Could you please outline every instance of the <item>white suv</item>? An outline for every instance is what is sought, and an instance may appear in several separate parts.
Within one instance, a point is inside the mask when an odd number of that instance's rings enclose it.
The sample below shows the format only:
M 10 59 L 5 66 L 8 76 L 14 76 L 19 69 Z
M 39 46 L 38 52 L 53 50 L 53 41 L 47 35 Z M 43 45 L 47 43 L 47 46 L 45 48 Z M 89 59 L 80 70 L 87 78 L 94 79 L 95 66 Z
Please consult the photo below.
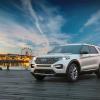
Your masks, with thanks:
M 38 80 L 42 80 L 47 76 L 61 76 L 65 75 L 67 77 L 68 81 L 75 81 L 80 77 L 78 76 L 82 73 L 90 73 L 95 72 L 95 73 L 99 79 L 100 77 L 100 48 L 97 46 L 85 44 L 67 44 L 69 45 L 60 46 L 56 47 L 45 55 L 40 56 L 36 57 L 33 58 L 31 65 L 31 72 L 34 77 Z

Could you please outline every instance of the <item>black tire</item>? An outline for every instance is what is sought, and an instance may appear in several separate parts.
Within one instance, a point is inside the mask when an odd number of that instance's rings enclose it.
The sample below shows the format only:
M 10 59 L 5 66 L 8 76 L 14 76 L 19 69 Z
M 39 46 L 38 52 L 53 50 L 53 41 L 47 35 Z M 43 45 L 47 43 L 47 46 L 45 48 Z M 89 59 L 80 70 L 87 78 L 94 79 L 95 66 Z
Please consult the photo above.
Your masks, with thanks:
M 100 78 L 100 64 L 99 67 L 97 71 L 94 73 L 96 74 L 97 78 Z
M 45 77 L 46 76 L 38 75 L 34 75 L 36 74 L 33 75 L 37 81 L 42 81 Z
M 69 65 L 67 71 L 67 78 L 69 82 L 74 82 L 78 80 L 79 76 L 79 74 L 78 65 L 74 63 L 73 63 Z

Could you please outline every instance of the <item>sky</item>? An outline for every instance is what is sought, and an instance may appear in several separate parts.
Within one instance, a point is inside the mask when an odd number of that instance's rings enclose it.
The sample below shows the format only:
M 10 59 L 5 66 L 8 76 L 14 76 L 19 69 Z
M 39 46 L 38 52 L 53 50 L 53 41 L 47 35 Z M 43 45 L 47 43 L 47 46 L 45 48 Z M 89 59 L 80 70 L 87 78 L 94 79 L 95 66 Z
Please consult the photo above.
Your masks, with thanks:
M 57 45 L 62 45 L 70 43 L 87 43 L 91 44 L 100 45 L 100 0 L 0 0 L 0 53 L 20 53 L 22 48 L 23 48 L 27 47 L 32 49 L 34 53 L 44 53 L 46 52 L 51 48 Z

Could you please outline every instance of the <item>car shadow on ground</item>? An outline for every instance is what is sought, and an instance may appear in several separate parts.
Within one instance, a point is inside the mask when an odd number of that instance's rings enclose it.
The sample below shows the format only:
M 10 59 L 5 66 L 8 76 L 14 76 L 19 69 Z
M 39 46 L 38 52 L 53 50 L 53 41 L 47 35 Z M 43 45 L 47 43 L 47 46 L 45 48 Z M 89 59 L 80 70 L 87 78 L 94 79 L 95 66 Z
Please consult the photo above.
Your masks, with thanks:
M 65 77 L 47 77 L 41 82 L 45 82 L 43 81 L 48 82 L 68 82 L 67 78 Z M 86 81 L 96 79 L 97 81 L 97 78 L 95 74 L 87 74 L 83 75 L 80 75 L 80 76 L 77 82 L 84 81 Z M 39 82 L 38 80 L 37 82 Z

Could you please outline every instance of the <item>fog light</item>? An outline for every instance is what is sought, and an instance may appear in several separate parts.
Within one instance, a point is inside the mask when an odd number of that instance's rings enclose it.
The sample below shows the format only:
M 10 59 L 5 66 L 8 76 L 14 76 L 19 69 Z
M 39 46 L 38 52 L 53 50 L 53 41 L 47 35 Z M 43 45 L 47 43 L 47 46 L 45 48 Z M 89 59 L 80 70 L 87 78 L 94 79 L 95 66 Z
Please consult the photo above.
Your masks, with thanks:
M 34 64 L 31 64 L 31 68 L 34 68 Z
M 62 64 L 58 64 L 53 66 L 58 69 L 62 69 L 63 67 L 63 65 Z

